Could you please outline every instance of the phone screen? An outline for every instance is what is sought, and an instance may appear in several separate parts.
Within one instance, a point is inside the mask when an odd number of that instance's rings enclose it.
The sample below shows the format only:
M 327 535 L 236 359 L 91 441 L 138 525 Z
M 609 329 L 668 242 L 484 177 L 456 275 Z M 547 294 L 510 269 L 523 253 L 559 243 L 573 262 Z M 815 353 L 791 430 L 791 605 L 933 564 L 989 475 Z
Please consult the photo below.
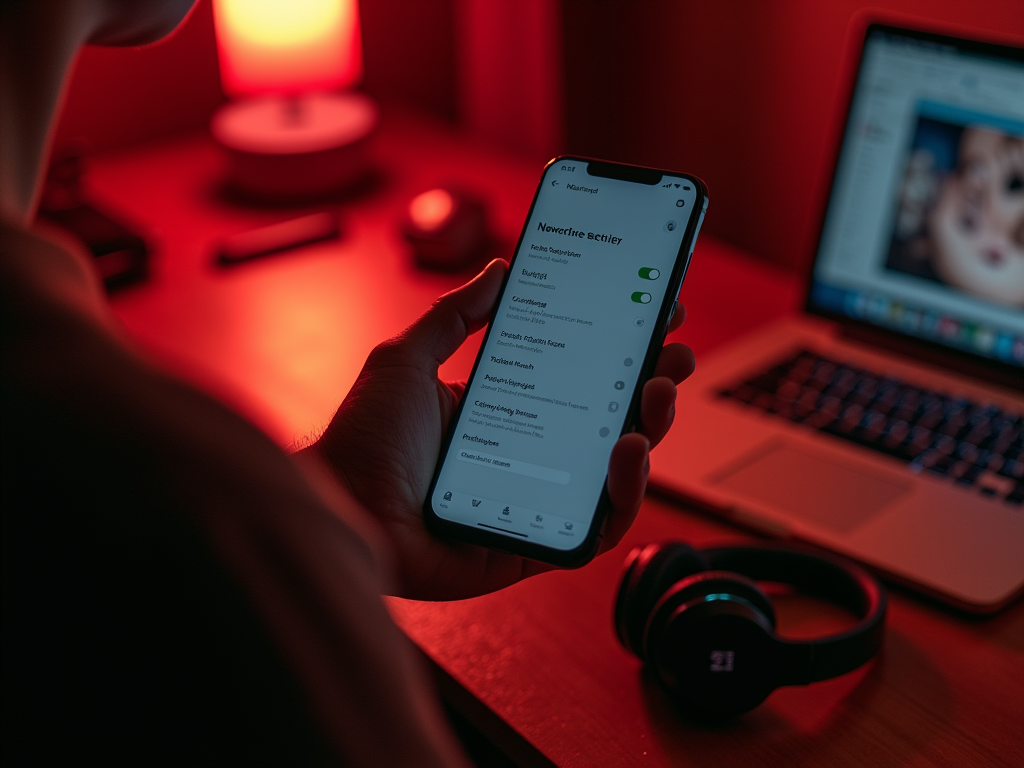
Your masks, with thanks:
M 664 333 L 662 308 L 675 299 L 683 269 L 673 278 L 687 226 L 698 200 L 704 200 L 692 178 L 665 175 L 653 184 L 589 175 L 587 161 L 557 160 L 547 167 L 510 268 L 509 277 L 458 415 L 428 502 L 441 519 L 559 550 L 577 549 L 586 539 L 603 490 L 611 449 L 624 428 L 653 336 Z

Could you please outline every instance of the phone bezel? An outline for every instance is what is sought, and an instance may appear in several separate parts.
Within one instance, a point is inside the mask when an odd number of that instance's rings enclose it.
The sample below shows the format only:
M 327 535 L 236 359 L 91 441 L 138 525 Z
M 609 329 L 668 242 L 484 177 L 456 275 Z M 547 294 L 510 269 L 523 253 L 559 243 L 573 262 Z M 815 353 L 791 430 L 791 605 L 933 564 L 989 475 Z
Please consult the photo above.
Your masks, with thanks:
M 662 303 L 619 436 L 633 431 L 638 420 L 640 397 L 644 383 L 651 377 L 666 335 L 670 313 L 689 265 L 693 250 L 692 246 L 707 207 L 708 191 L 703 181 L 690 174 L 568 155 L 562 155 L 550 160 L 544 167 L 509 263 L 509 268 L 498 295 L 503 297 L 523 244 L 527 229 L 548 173 L 554 165 L 566 162 L 585 165 L 587 174 L 648 185 L 659 184 L 665 176 L 682 179 L 693 184 L 696 193 L 693 207 L 688 213 L 686 226 L 679 250 L 675 257 L 671 279 Z M 586 534 L 579 546 L 564 550 L 529 541 L 521 541 L 511 537 L 440 517 L 432 508 L 432 499 L 444 461 L 448 455 L 454 435 L 451 428 L 444 436 L 423 507 L 424 522 L 433 533 L 565 568 L 579 567 L 590 561 L 598 552 L 610 506 L 607 490 L 607 477 Z M 474 380 L 493 325 L 488 324 L 466 386 Z M 462 398 L 449 424 L 458 423 L 466 401 Z

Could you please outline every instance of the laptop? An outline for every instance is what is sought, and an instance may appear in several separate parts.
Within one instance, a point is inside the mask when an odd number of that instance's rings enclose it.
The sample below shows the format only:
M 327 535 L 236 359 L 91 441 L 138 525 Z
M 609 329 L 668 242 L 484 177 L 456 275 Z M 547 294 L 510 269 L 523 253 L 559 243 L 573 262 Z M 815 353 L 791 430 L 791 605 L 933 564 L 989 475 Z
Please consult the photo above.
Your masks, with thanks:
M 1024 50 L 880 24 L 867 26 L 802 312 L 728 344 L 700 360 L 696 373 L 678 392 L 676 427 L 652 455 L 651 486 L 768 534 L 812 542 L 861 561 L 891 578 L 972 612 L 995 612 L 1024 593 L 1024 126 Z

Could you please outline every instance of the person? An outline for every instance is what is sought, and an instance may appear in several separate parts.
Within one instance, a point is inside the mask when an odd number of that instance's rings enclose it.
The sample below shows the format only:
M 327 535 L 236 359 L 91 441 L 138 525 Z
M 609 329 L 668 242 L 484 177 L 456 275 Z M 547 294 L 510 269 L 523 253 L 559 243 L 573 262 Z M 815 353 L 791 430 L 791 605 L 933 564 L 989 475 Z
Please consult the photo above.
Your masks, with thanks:
M 5 765 L 101 764 L 390 765 L 468 765 L 409 644 L 390 619 L 381 594 L 424 599 L 458 599 L 493 591 L 545 570 L 545 565 L 470 545 L 439 540 L 425 530 L 420 511 L 441 442 L 463 387 L 438 380 L 438 366 L 473 332 L 487 324 L 506 268 L 494 261 L 469 283 L 439 298 L 408 330 L 376 347 L 323 435 L 290 457 L 231 409 L 168 374 L 133 343 L 114 316 L 81 245 L 32 223 L 48 139 L 69 69 L 82 44 L 137 45 L 161 39 L 184 19 L 192 0 L 7 0 L 0 9 L 0 281 L 2 293 L 2 680 L 2 759 Z M 672 422 L 675 387 L 694 367 L 690 350 L 669 343 L 642 395 L 642 432 L 623 436 L 613 448 L 607 483 L 613 507 L 604 548 L 619 542 L 639 508 L 646 482 L 648 452 Z

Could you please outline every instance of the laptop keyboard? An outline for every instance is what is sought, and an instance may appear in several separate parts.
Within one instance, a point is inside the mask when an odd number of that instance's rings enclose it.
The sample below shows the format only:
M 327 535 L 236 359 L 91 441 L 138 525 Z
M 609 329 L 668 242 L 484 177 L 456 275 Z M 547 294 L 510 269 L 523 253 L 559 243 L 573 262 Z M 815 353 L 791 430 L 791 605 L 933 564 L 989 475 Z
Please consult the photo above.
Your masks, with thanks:
M 903 461 L 911 471 L 928 473 L 1019 507 L 1024 499 L 1024 417 L 1020 414 L 913 385 L 802 349 L 791 357 L 719 393 L 725 397 Z

